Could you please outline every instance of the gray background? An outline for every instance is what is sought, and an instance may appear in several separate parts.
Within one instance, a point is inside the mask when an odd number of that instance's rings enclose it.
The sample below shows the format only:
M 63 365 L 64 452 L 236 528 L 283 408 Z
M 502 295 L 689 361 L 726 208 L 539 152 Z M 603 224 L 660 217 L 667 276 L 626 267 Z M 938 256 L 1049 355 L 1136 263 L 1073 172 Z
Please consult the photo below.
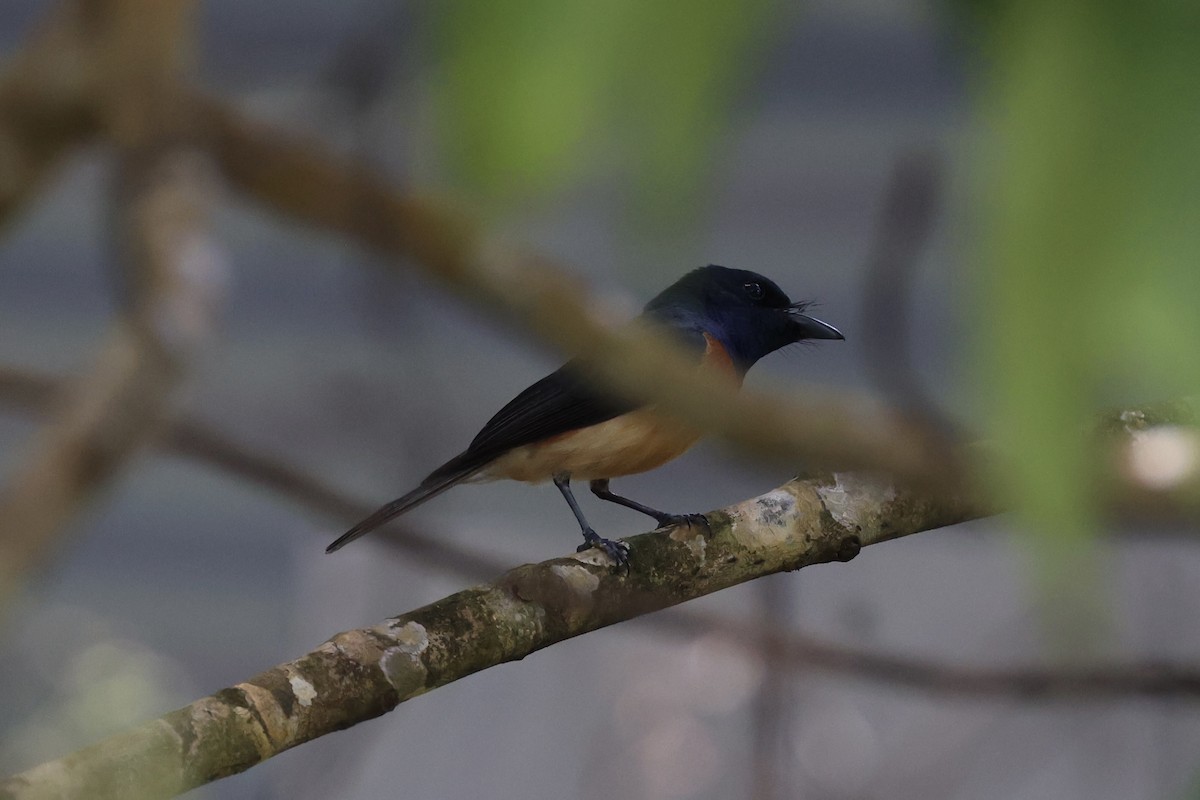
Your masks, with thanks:
M 657 236 L 631 232 L 619 193 L 599 182 L 573 190 L 551 208 L 514 209 L 504 229 L 577 266 L 597 288 L 640 302 L 693 266 L 714 262 L 763 271 L 847 333 L 847 341 L 779 353 L 756 368 L 751 385 L 810 383 L 870 390 L 857 337 L 863 266 L 883 188 L 895 158 L 914 147 L 936 147 L 950 166 L 944 209 L 911 298 L 914 349 L 926 385 L 961 419 L 971 419 L 969 236 L 970 74 L 962 47 L 925 4 L 808 3 L 764 59 L 716 156 L 710 203 L 693 229 Z M 339 630 L 367 625 L 462 588 L 463 579 L 408 564 L 403 554 L 369 538 L 330 558 L 320 551 L 341 530 L 253 487 L 191 463 L 150 453 L 78 522 L 67 552 L 30 589 L 0 646 L 0 772 L 22 769 L 297 656 Z M 415 278 L 397 278 L 361 253 L 228 198 L 215 227 L 235 272 L 220 336 L 203 359 L 185 400 L 189 413 L 373 503 L 390 499 L 463 446 L 492 411 L 559 362 L 557 356 Z M 380 720 L 329 736 L 194 794 L 216 798 L 749 797 L 757 708 L 766 667 L 715 636 L 668 634 L 643 620 L 563 644 L 416 699 Z M 1193 785 L 1200 727 L 1187 701 L 1134 699 L 1077 703 L 954 698 L 821 673 L 788 672 L 767 702 L 783 710 L 774 744 L 778 798 L 1152 798 L 1185 796 Z M 693 605 L 723 615 L 761 616 L 768 595 L 786 624 L 839 641 L 957 663 L 995 666 L 1048 659 L 1021 538 L 1001 521 L 971 524 L 870 548 L 849 565 L 823 566 L 724 592 Z M 203 78 L 260 115 L 336 141 L 404 177 L 432 172 L 414 159 L 405 106 L 420 90 L 410 55 L 412 14 L 383 2 L 299 3 L 211 0 L 204 4 Z M 66 373 L 86 365 L 113 309 L 103 211 L 111 162 L 99 150 L 81 153 L 0 244 L 0 362 Z M 1115 657 L 1196 658 L 1197 563 L 1188 544 L 1159 538 L 1103 544 L 1113 619 L 1097 649 Z M 412 514 L 412 524 L 517 564 L 566 552 L 576 545 L 576 526 L 553 488 L 505 484 L 459 489 Z M 664 509 L 705 510 L 760 493 L 790 477 L 704 444 L 674 464 L 618 486 Z M 0 412 L 0 478 L 18 463 L 36 428 L 24 418 Z M 4 0 L 0 46 L 11 48 L 49 3 Z M 584 508 L 602 532 L 620 536 L 645 529 L 639 516 L 587 499 Z M 354 73 L 377 79 L 379 95 L 357 104 Z

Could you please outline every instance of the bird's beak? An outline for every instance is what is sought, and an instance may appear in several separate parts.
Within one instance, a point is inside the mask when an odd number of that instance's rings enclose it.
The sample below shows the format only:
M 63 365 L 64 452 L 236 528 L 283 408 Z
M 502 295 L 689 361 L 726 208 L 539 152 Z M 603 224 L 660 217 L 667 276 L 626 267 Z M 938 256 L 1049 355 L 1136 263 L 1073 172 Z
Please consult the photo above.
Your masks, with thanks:
M 797 329 L 797 339 L 845 340 L 844 335 L 835 327 L 813 317 L 806 315 L 796 308 L 791 308 L 788 312 L 789 317 Z

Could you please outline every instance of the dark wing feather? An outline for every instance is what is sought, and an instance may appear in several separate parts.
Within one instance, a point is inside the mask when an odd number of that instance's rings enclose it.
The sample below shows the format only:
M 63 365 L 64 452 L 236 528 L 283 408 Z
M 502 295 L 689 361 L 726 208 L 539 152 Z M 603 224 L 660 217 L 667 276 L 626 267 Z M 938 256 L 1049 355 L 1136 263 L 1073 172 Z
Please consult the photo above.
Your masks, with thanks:
M 476 436 L 467 449 L 428 475 L 416 489 L 384 506 L 344 534 L 326 549 L 331 552 L 473 476 L 493 461 L 513 449 L 581 428 L 601 423 L 636 409 L 637 404 L 610 398 L 594 390 L 578 373 L 578 367 L 572 362 L 527 388 L 495 414 Z M 679 330 L 681 342 L 703 351 L 705 344 L 704 335 L 695 329 Z
M 572 361 L 524 390 L 492 417 L 479 432 L 464 452 L 430 475 L 428 480 L 466 468 L 478 469 L 511 450 L 574 430 L 601 423 L 636 409 L 639 404 L 612 398 L 596 390 L 582 377 L 577 361 Z M 680 344 L 697 353 L 703 353 L 707 343 L 703 333 L 697 329 L 679 325 L 672 331 Z
M 470 477 L 475 470 L 467 469 L 459 471 L 447 470 L 452 461 L 424 480 L 417 488 L 385 505 L 357 524 L 332 543 L 326 549 L 326 553 L 331 553 L 382 525 L 393 518 L 402 514 L 429 500 Z
M 333 552 L 396 517 L 470 478 L 498 457 L 515 448 L 573 430 L 606 421 L 636 408 L 634 404 L 611 400 L 589 388 L 569 364 L 524 390 L 499 411 L 483 428 L 465 451 L 444 464 L 425 478 L 417 488 L 384 506 L 349 530 L 330 545 L 325 552 Z
M 430 476 L 456 471 L 470 465 L 481 467 L 511 450 L 564 433 L 603 422 L 635 409 L 637 404 L 614 399 L 594 390 L 579 374 L 576 365 L 570 363 L 525 389 L 491 418 L 473 440 L 466 451 Z

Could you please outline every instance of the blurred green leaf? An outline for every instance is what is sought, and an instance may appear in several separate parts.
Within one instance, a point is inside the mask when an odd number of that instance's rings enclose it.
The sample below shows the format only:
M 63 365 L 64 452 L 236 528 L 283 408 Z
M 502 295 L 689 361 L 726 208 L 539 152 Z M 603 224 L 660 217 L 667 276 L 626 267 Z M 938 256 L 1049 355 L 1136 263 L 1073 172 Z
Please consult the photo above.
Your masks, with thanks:
M 527 0 L 521 3 L 452 0 L 436 6 L 435 45 L 441 76 L 435 92 L 439 140 L 453 172 L 492 202 L 509 202 L 597 172 L 628 171 L 650 207 L 668 211 L 673 203 L 687 204 L 700 185 L 740 81 L 761 53 L 773 0 L 704 0 L 695 4 L 646 0 Z
M 1079 423 L 1096 405 L 1128 400 L 1149 401 L 1200 390 L 1200 264 L 1200 3 L 1152 0 L 1144 3 L 988 3 L 982 21 L 992 69 L 985 94 L 985 157 L 982 325 L 987 348 L 981 361 L 997 425 L 996 437 L 1011 450 L 1009 489 L 1048 555 L 1068 552 L 1095 529 L 1093 453 Z M 1047 560 L 1061 569 L 1065 560 L 1051 557 Z

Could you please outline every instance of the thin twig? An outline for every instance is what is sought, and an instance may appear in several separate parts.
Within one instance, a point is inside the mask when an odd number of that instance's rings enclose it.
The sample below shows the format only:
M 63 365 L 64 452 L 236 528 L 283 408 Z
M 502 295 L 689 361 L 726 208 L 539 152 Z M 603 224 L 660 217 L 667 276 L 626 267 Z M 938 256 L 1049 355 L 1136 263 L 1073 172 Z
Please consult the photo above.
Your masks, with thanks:
M 168 432 L 165 443 L 171 451 L 260 485 L 314 512 L 343 524 L 362 519 L 376 509 L 377 505 L 352 498 L 328 486 L 314 476 L 280 461 L 273 457 L 235 442 L 210 427 L 195 422 L 183 421 Z M 505 569 L 502 562 L 438 537 L 401 524 L 392 524 L 379 531 L 380 540 L 402 549 L 407 557 L 413 557 L 429 565 L 475 580 L 490 578 Z
M 714 633 L 751 648 L 767 642 L 775 658 L 797 669 L 822 671 L 836 676 L 895 686 L 904 686 L 938 695 L 958 695 L 975 699 L 993 698 L 1003 702 L 1055 700 L 1072 701 L 1102 701 L 1131 696 L 1152 696 L 1200 699 L 1200 668 L 1196 664 L 1159 661 L 1078 665 L 1042 665 L 985 667 L 949 664 L 925 658 L 883 652 L 827 641 L 802 633 L 680 609 L 671 613 L 672 627 L 695 634 Z
M 330 486 L 311 474 L 258 449 L 240 443 L 205 422 L 187 418 L 171 420 L 158 439 L 158 444 L 169 453 L 192 460 L 266 489 L 315 514 L 340 524 L 347 524 L 367 516 L 377 505 L 353 497 Z M 485 580 L 502 572 L 506 565 L 500 561 L 399 523 L 394 523 L 379 531 L 380 540 L 404 550 L 407 556 L 471 580 Z M 59 401 L 64 383 L 48 375 L 0 365 L 0 402 L 28 413 L 44 413 Z
M 752 744 L 750 756 L 751 796 L 754 800 L 773 800 L 780 796 L 780 787 L 784 785 L 780 759 L 790 706 L 789 689 L 792 678 L 799 668 L 796 663 L 779 658 L 776 651 L 778 637 L 765 636 L 751 644 L 741 642 L 746 649 L 757 651 L 761 657 L 764 671 L 751 707 L 752 723 Z M 791 609 L 789 588 L 776 580 L 763 580 L 756 583 L 758 606 L 754 615 L 762 629 L 784 634 Z M 719 630 L 714 626 L 712 632 Z

